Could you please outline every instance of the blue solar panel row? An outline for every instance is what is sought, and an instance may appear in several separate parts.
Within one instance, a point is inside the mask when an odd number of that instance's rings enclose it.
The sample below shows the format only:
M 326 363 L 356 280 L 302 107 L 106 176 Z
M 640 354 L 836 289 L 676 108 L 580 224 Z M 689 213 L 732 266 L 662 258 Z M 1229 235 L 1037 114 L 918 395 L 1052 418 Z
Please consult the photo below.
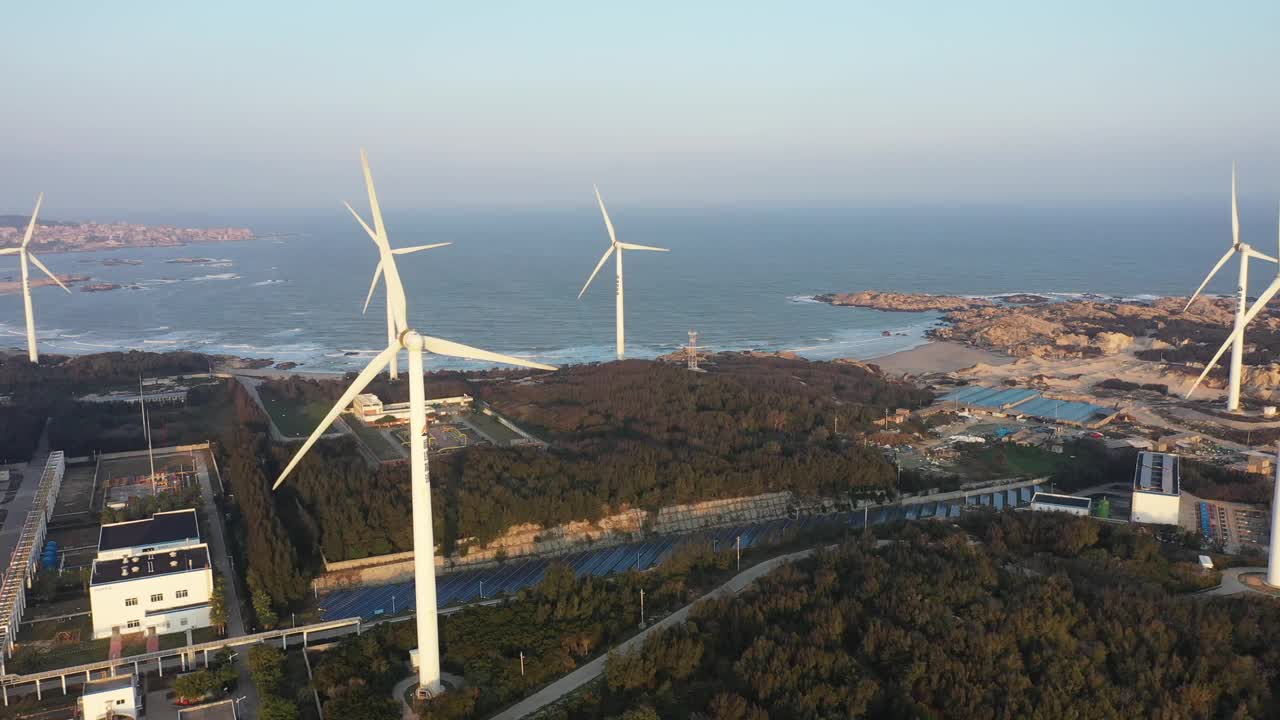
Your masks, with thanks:
M 1055 419 L 1068 422 L 1085 423 L 1096 416 L 1111 414 L 1111 409 L 1087 403 L 1057 400 L 1041 396 L 1036 390 L 1022 388 L 994 388 L 982 386 L 967 386 L 943 395 L 941 400 L 945 402 L 956 402 L 975 407 L 1001 409 L 1015 406 L 1016 412 L 1043 419 Z
M 732 552 L 738 542 L 746 549 L 779 537 L 789 531 L 821 526 L 846 526 L 861 530 L 864 520 L 864 510 L 812 517 L 784 518 L 763 522 L 722 527 L 686 535 L 666 536 L 554 557 L 511 560 L 497 567 L 448 573 L 437 578 L 437 606 L 447 608 L 503 594 L 512 594 L 539 583 L 551 562 L 560 562 L 571 566 L 578 576 L 601 576 L 636 570 L 646 570 L 660 564 L 682 543 L 709 541 L 717 551 Z M 359 616 L 367 619 L 412 610 L 416 608 L 415 583 L 409 580 L 400 583 L 335 591 L 323 596 L 320 603 L 322 620 L 330 620 Z M 872 525 L 935 517 L 959 517 L 961 504 L 978 504 L 999 507 L 1029 504 L 1031 495 L 1041 487 L 969 495 L 964 500 L 871 508 L 865 512 L 866 519 Z

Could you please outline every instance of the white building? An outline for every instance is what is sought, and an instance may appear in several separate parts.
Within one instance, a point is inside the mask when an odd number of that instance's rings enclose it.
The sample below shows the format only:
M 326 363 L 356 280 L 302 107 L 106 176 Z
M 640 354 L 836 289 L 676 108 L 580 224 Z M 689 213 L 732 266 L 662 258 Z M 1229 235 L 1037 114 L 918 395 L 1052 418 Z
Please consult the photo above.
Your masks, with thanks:
M 78 702 L 78 718 L 85 720 L 115 720 L 121 718 L 137 719 L 141 717 L 141 705 L 134 675 L 121 675 L 86 682 L 83 687 L 83 693 Z
M 376 394 L 364 393 L 356 396 L 351 405 L 351 411 L 358 417 L 366 422 L 375 421 L 389 416 L 398 420 L 408 421 L 409 415 L 409 402 L 393 403 L 383 403 Z M 465 409 L 473 405 L 473 398 L 466 394 L 458 396 L 430 399 L 425 401 L 429 414 L 439 408 L 450 408 Z
M 1132 521 L 1140 523 L 1177 525 L 1179 521 L 1180 501 L 1180 461 L 1178 455 L 1156 452 L 1141 452 L 1138 456 L 1134 475 L 1131 517 Z
M 160 634 L 210 626 L 213 585 L 211 561 L 207 545 L 200 541 L 193 509 L 158 514 L 146 520 L 104 525 L 100 537 L 99 553 L 93 564 L 89 589 L 94 639 L 107 638 L 117 631 L 123 634 L 153 630 Z
M 1091 498 L 1042 492 L 1036 492 L 1033 496 L 1030 506 L 1031 511 L 1050 512 L 1061 512 L 1081 516 L 1089 516 L 1091 512 Z

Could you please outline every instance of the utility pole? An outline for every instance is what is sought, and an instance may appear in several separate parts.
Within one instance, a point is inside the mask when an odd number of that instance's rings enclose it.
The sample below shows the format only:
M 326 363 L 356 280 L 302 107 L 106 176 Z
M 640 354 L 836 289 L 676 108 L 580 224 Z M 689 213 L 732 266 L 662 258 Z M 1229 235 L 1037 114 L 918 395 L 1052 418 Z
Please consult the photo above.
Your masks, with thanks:
M 645 593 L 643 587 L 640 590 L 640 622 L 639 626 L 642 630 L 645 626 L 644 613 L 644 597 Z
M 520 668 L 521 676 L 524 677 L 525 673 L 524 656 L 523 651 L 520 651 L 519 657 L 520 659 Z
M 396 609 L 395 596 L 393 593 L 391 596 L 391 614 L 394 615 L 396 614 Z
M 741 567 L 741 537 L 739 534 L 736 538 L 737 569 L 740 573 Z
M 479 580 L 479 592 L 481 600 L 485 599 L 484 598 L 483 585 L 483 580 Z

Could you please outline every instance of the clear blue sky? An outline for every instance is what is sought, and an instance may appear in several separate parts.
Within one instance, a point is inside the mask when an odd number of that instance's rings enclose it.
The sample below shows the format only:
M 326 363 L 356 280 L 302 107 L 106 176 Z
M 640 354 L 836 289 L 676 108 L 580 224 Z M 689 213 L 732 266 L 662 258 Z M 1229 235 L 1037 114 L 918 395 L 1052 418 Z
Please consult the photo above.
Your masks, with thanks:
M 281 3 L 23 2 L 6 6 L 0 64 L 0 212 L 27 211 L 36 191 L 46 191 L 51 209 L 329 208 L 341 198 L 360 200 L 357 148 L 367 145 L 386 202 L 405 207 L 494 206 L 572 207 L 588 203 L 593 180 L 617 203 L 640 206 L 1002 204 L 1071 205 L 1216 201 L 1224 196 L 1231 159 L 1240 161 L 1242 192 L 1268 202 L 1280 198 L 1280 39 L 1278 2 L 794 2 L 546 2 Z

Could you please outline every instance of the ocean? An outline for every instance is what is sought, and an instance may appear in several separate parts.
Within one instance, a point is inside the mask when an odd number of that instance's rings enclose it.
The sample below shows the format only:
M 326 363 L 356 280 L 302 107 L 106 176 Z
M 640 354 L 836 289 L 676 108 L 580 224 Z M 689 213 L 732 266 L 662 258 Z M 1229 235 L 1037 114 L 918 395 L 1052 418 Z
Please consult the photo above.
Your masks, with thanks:
M 791 350 L 811 359 L 872 358 L 919 345 L 939 316 L 829 306 L 812 300 L 819 293 L 871 289 L 983 296 L 1015 292 L 1143 298 L 1189 293 L 1230 242 L 1226 208 L 1121 209 L 659 210 L 618 206 L 610 209 L 621 240 L 670 248 L 670 253 L 628 252 L 625 258 L 628 357 L 650 358 L 679 348 L 693 328 L 709 350 Z M 330 211 L 200 217 L 201 225 L 247 225 L 260 234 L 289 233 L 288 237 L 236 243 L 41 255 L 50 269 L 134 288 L 95 293 L 44 287 L 34 291 L 37 323 L 43 352 L 84 353 L 126 349 L 202 351 L 301 363 L 299 371 L 358 370 L 385 342 L 384 300 L 379 290 L 366 316 L 360 313 L 377 258 L 373 244 L 340 205 Z M 577 294 L 608 243 L 597 208 L 586 204 L 578 210 L 448 210 L 421 212 L 385 211 L 393 247 L 452 240 L 453 246 L 398 257 L 413 326 L 427 334 L 554 364 L 613 360 L 614 288 L 612 259 L 580 301 Z M 0 296 L 0 345 L 24 346 L 21 295 Z M 1246 237 L 1267 252 L 1275 230 L 1245 227 Z M 430 357 L 429 368 L 477 368 L 475 363 Z M 1210 290 L 1230 293 L 1235 278 L 1232 264 Z M 0 276 L 18 277 L 16 258 L 0 258 Z M 1253 263 L 1257 289 L 1272 277 L 1264 263 Z M 209 263 L 173 263 L 178 258 L 209 258 Z M 105 260 L 141 261 L 135 265 L 102 265 Z

